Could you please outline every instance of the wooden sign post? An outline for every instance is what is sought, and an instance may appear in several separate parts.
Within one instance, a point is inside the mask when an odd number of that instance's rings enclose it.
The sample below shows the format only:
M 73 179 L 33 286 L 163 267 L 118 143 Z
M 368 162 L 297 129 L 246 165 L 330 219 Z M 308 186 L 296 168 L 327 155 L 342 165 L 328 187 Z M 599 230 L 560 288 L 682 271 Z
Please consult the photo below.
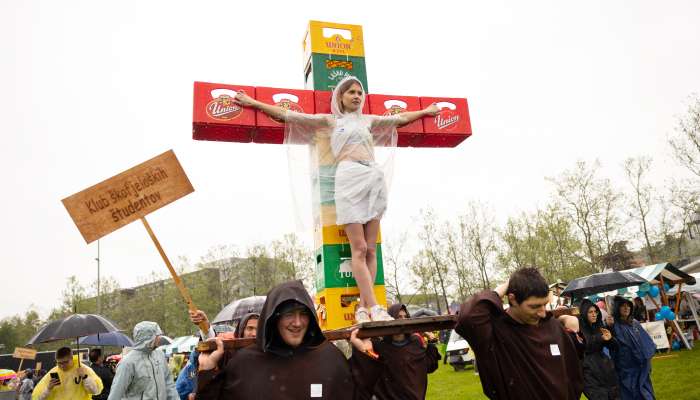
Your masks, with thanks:
M 25 348 L 15 347 L 13 354 L 13 358 L 20 359 L 20 363 L 17 372 L 20 373 L 24 359 L 34 360 L 36 358 L 37 350 L 29 348 Z
M 196 308 L 186 287 L 176 272 L 145 217 L 152 212 L 194 191 L 190 182 L 173 151 L 171 150 L 62 200 L 64 205 L 86 242 L 90 243 L 136 220 L 141 220 L 171 275 L 189 310 L 196 312 Z M 209 328 L 208 324 L 202 322 L 199 326 L 203 332 L 208 332 Z

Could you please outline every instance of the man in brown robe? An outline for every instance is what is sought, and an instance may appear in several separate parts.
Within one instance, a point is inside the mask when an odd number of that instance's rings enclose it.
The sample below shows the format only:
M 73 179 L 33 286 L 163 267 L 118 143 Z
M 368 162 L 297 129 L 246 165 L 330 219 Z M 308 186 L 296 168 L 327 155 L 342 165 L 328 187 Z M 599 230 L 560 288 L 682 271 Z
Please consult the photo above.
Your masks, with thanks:
M 436 341 L 434 336 L 428 332 L 428 343 L 420 336 L 416 334 L 407 335 L 403 334 L 390 336 L 379 339 L 373 339 L 373 347 L 384 367 L 381 376 L 374 389 L 374 395 L 379 400 L 421 400 L 425 399 L 428 381 L 427 375 L 435 371 L 438 367 L 438 361 L 441 357 L 434 343 Z M 394 304 L 388 308 L 389 315 L 395 319 L 411 318 L 404 304 Z
M 575 345 L 561 324 L 544 308 L 548 301 L 548 284 L 535 268 L 523 268 L 512 274 L 509 281 L 497 287 L 494 291 L 486 290 L 473 296 L 461 306 L 458 324 L 455 330 L 469 342 L 475 352 L 484 394 L 491 399 L 556 400 L 579 400 L 583 389 L 582 372 Z M 504 311 L 501 297 L 507 296 L 511 307 Z
M 316 319 L 312 301 L 300 281 L 282 283 L 269 292 L 258 321 L 256 343 L 236 351 L 220 370 L 218 364 L 223 355 L 223 342 L 217 338 L 217 351 L 199 356 L 197 400 L 218 399 L 255 400 L 298 399 L 330 399 L 347 400 L 370 399 L 372 389 L 381 370 L 381 364 L 373 358 L 374 354 L 370 339 L 361 340 L 356 338 L 356 330 L 353 334 L 353 356 L 347 361 L 341 351 L 325 339 Z

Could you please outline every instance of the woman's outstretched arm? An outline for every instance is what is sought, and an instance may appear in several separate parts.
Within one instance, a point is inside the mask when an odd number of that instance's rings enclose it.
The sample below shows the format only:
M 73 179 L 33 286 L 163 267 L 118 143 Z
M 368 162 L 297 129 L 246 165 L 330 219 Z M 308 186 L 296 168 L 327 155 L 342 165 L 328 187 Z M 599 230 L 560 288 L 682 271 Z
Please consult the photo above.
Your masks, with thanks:
M 245 107 L 249 107 L 257 109 L 263 112 L 273 118 L 279 120 L 286 121 L 286 112 L 287 110 L 281 107 L 264 103 L 252 98 L 242 91 L 239 91 L 234 98 L 237 103 Z
M 407 125 L 416 120 L 428 116 L 434 116 L 438 114 L 440 110 L 435 103 L 434 103 L 424 109 L 419 111 L 415 111 L 403 112 L 398 114 L 403 120 L 399 125 L 399 127 Z

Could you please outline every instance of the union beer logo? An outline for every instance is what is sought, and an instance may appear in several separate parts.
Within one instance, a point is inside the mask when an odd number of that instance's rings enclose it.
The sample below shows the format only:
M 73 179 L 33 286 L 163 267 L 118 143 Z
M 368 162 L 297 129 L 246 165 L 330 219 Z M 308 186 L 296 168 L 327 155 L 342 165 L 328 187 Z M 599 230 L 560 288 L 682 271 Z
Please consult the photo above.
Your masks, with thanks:
M 460 119 L 459 115 L 456 111 L 448 109 L 443 109 L 436 115 L 434 121 L 436 126 L 438 130 L 451 131 L 455 130 L 456 126 Z
M 275 103 L 275 105 L 280 107 L 286 110 L 289 110 L 297 112 L 302 113 L 304 112 L 302 107 L 299 104 L 289 100 L 290 99 L 283 99 L 279 102 Z M 270 118 L 270 119 L 277 123 L 282 124 L 285 122 L 281 120 L 271 117 Z
M 223 94 L 207 103 L 206 112 L 208 116 L 215 120 L 228 121 L 238 117 L 242 112 L 242 107 L 234 102 L 232 98 L 228 95 Z
M 405 109 L 397 105 L 393 105 L 383 113 L 383 116 L 390 116 L 394 115 L 399 114 L 406 111 Z

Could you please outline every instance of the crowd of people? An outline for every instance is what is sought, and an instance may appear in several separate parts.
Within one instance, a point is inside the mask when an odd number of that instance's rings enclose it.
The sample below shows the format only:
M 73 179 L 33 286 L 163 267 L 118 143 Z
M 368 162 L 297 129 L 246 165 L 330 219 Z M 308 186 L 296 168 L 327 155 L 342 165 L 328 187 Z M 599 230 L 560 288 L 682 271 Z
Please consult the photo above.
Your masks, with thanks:
M 196 350 L 171 357 L 170 363 L 159 348 L 163 333 L 157 323 L 148 321 L 139 322 L 133 329 L 134 346 L 122 358 L 115 370 L 106 363 L 98 347 L 89 352 L 90 363 L 81 363 L 69 348 L 61 348 L 55 353 L 56 366 L 46 373 L 25 371 L 13 388 L 21 399 L 168 399 L 287 399 L 312 398 L 397 400 L 425 399 L 429 374 L 436 370 L 441 357 L 433 334 L 401 334 L 365 339 L 358 338 L 356 329 L 350 339 L 352 350 L 349 357 L 325 338 L 320 328 L 312 300 L 300 281 L 282 283 L 270 291 L 260 313 L 250 313 L 242 317 L 233 331 L 218 332 L 213 326 L 208 332 L 199 331 L 201 339 L 214 342 L 217 350 L 200 354 Z M 655 399 L 651 382 L 651 359 L 656 350 L 655 344 L 637 320 L 633 301 L 616 296 L 609 311 L 603 303 L 584 300 L 579 304 L 579 317 L 563 314 L 557 318 L 548 309 L 549 287 L 536 268 L 524 268 L 513 273 L 508 281 L 491 290 L 485 290 L 471 297 L 461 306 L 454 330 L 469 342 L 479 364 L 479 374 L 485 395 L 491 399 L 579 399 L 583 392 L 589 400 L 638 399 Z M 223 339 L 252 338 L 255 343 L 233 351 L 224 351 Z M 387 312 L 394 319 L 411 318 L 404 304 L 393 304 Z M 210 321 L 203 311 L 189 313 L 189 320 L 195 325 Z

